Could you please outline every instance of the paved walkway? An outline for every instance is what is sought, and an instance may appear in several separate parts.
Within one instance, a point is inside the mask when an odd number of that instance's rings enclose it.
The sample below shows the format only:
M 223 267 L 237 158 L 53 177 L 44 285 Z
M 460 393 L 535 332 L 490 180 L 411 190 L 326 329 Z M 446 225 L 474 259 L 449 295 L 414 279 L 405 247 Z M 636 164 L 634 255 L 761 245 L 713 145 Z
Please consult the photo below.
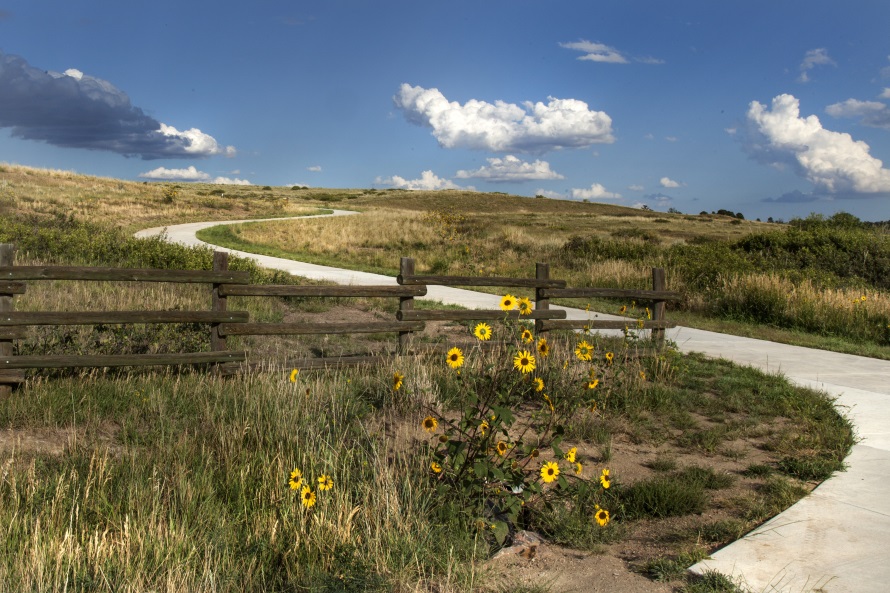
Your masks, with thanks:
M 859 439 L 847 461 L 847 470 L 824 482 L 807 497 L 741 539 L 713 554 L 712 558 L 691 567 L 695 573 L 711 569 L 739 578 L 751 592 L 873 593 L 890 591 L 890 398 L 890 362 L 680 327 L 667 332 L 683 352 L 699 352 L 783 375 L 793 383 L 825 391 L 837 399 L 837 406 L 853 421 Z M 261 266 L 279 269 L 307 278 L 331 280 L 343 284 L 395 284 L 395 278 L 216 248 L 257 261 Z M 427 299 L 474 308 L 498 308 L 499 296 L 446 287 L 430 286 Z M 223 223 L 214 222 L 180 225 L 166 228 L 168 240 L 191 245 L 207 245 L 194 238 L 196 230 Z M 569 318 L 585 319 L 590 314 L 577 309 L 566 309 Z M 140 231 L 137 236 L 157 235 L 163 228 Z M 335 211 L 334 216 L 351 214 L 344 211 Z M 618 318 L 600 314 L 601 319 Z

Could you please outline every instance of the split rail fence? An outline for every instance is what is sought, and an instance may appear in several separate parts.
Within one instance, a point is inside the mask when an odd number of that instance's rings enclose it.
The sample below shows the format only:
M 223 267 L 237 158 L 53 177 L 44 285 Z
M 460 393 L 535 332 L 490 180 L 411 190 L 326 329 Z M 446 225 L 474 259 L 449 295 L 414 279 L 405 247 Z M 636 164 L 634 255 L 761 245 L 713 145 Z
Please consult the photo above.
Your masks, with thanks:
M 680 293 L 666 291 L 664 269 L 652 269 L 652 290 L 597 288 L 567 288 L 565 281 L 552 279 L 548 264 L 537 263 L 535 278 L 479 277 L 417 275 L 413 258 L 401 258 L 397 285 L 361 286 L 254 285 L 249 283 L 249 273 L 228 270 L 228 254 L 215 252 L 212 270 L 127 269 L 120 268 L 59 266 L 14 266 L 14 245 L 0 243 L 0 395 L 8 394 L 13 386 L 23 382 L 26 369 L 212 364 L 223 373 L 237 373 L 247 360 L 247 352 L 228 349 L 228 336 L 390 333 L 398 334 L 397 354 L 410 354 L 410 336 L 425 329 L 426 321 L 480 321 L 519 317 L 518 311 L 484 310 L 415 309 L 415 298 L 425 296 L 429 285 L 472 287 L 498 287 L 535 289 L 534 310 L 522 319 L 534 320 L 536 334 L 553 330 L 602 329 L 622 329 L 628 326 L 627 320 L 567 320 L 565 310 L 551 308 L 551 299 L 621 298 L 652 302 L 652 320 L 643 320 L 641 329 L 651 330 L 654 342 L 663 342 L 665 329 L 676 326 L 665 319 L 665 302 L 680 300 Z M 75 355 L 13 355 L 13 341 L 25 339 L 27 326 L 55 326 L 111 324 L 159 324 L 204 323 L 210 326 L 209 351 L 163 354 Z M 197 283 L 210 284 L 210 310 L 192 311 L 109 311 L 15 312 L 14 297 L 26 293 L 27 283 L 44 280 Z M 248 311 L 229 311 L 227 299 L 233 297 L 366 297 L 399 298 L 399 306 L 393 321 L 318 323 L 251 323 Z M 361 356 L 309 358 L 288 361 L 287 367 L 304 369 L 325 368 L 380 363 L 388 356 Z

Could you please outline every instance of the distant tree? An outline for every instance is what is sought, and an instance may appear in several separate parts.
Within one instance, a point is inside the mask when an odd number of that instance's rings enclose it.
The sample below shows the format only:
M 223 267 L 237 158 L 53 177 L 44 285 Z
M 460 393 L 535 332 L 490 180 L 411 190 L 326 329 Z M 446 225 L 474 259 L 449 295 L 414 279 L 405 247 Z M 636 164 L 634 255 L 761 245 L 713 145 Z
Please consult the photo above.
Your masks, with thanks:
M 682 212 L 676 208 L 674 207 L 670 207 L 667 212 L 673 214 L 682 214 Z

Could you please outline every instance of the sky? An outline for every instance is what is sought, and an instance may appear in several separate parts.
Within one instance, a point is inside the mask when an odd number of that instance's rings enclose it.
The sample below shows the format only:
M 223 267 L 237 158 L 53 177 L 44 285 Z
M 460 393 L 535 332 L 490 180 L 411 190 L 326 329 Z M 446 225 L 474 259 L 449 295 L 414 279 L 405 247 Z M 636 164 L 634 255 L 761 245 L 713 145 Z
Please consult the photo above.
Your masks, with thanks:
M 449 1 L 292 0 L 151 2 L 0 0 L 0 161 L 138 181 L 206 182 L 343 188 L 472 189 L 696 213 L 723 209 L 766 220 L 846 211 L 866 220 L 890 220 L 890 2 L 879 0 L 841 2 L 814 0 L 684 1 L 453 0 Z

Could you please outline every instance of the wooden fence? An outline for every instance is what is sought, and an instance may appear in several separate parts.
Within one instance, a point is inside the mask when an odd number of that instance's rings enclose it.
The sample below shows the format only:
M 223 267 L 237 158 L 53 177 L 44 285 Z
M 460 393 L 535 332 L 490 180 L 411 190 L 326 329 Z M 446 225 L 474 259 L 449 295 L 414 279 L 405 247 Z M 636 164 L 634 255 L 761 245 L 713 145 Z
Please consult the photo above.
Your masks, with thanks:
M 535 289 L 535 307 L 531 314 L 522 318 L 535 320 L 535 330 L 538 334 L 559 329 L 622 329 L 628 325 L 627 321 L 567 320 L 565 311 L 550 309 L 550 299 L 613 297 L 653 302 L 652 319 L 643 321 L 639 329 L 651 329 L 654 340 L 663 341 L 664 329 L 675 326 L 665 320 L 665 302 L 680 299 L 680 293 L 665 291 L 664 270 L 652 269 L 652 290 L 635 290 L 592 288 L 567 288 L 565 281 L 550 279 L 549 264 L 537 263 L 535 278 L 478 277 L 417 275 L 413 258 L 402 258 L 396 286 L 358 286 L 251 285 L 247 272 L 229 271 L 227 253 L 215 252 L 211 271 L 57 266 L 15 266 L 13 260 L 14 245 L 0 243 L 0 395 L 8 394 L 13 386 L 24 381 L 24 369 L 202 364 L 212 363 L 222 372 L 236 372 L 247 359 L 247 352 L 229 350 L 227 336 L 392 333 L 398 334 L 397 354 L 410 354 L 410 335 L 424 330 L 426 321 L 495 320 L 519 316 L 518 311 L 487 310 L 415 309 L 414 300 L 427 294 L 427 285 L 476 286 Z M 158 323 L 210 323 L 210 351 L 167 354 L 67 355 L 13 356 L 13 341 L 25 338 L 27 326 L 42 325 L 152 324 Z M 14 296 L 25 294 L 28 282 L 42 280 L 198 283 L 210 284 L 210 310 L 196 311 L 17 312 L 14 308 Z M 229 296 L 273 297 L 363 297 L 399 298 L 399 306 L 393 321 L 320 323 L 251 323 L 247 311 L 229 311 L 227 300 Z M 306 369 L 371 364 L 383 361 L 385 356 L 352 356 L 288 360 L 288 367 Z

